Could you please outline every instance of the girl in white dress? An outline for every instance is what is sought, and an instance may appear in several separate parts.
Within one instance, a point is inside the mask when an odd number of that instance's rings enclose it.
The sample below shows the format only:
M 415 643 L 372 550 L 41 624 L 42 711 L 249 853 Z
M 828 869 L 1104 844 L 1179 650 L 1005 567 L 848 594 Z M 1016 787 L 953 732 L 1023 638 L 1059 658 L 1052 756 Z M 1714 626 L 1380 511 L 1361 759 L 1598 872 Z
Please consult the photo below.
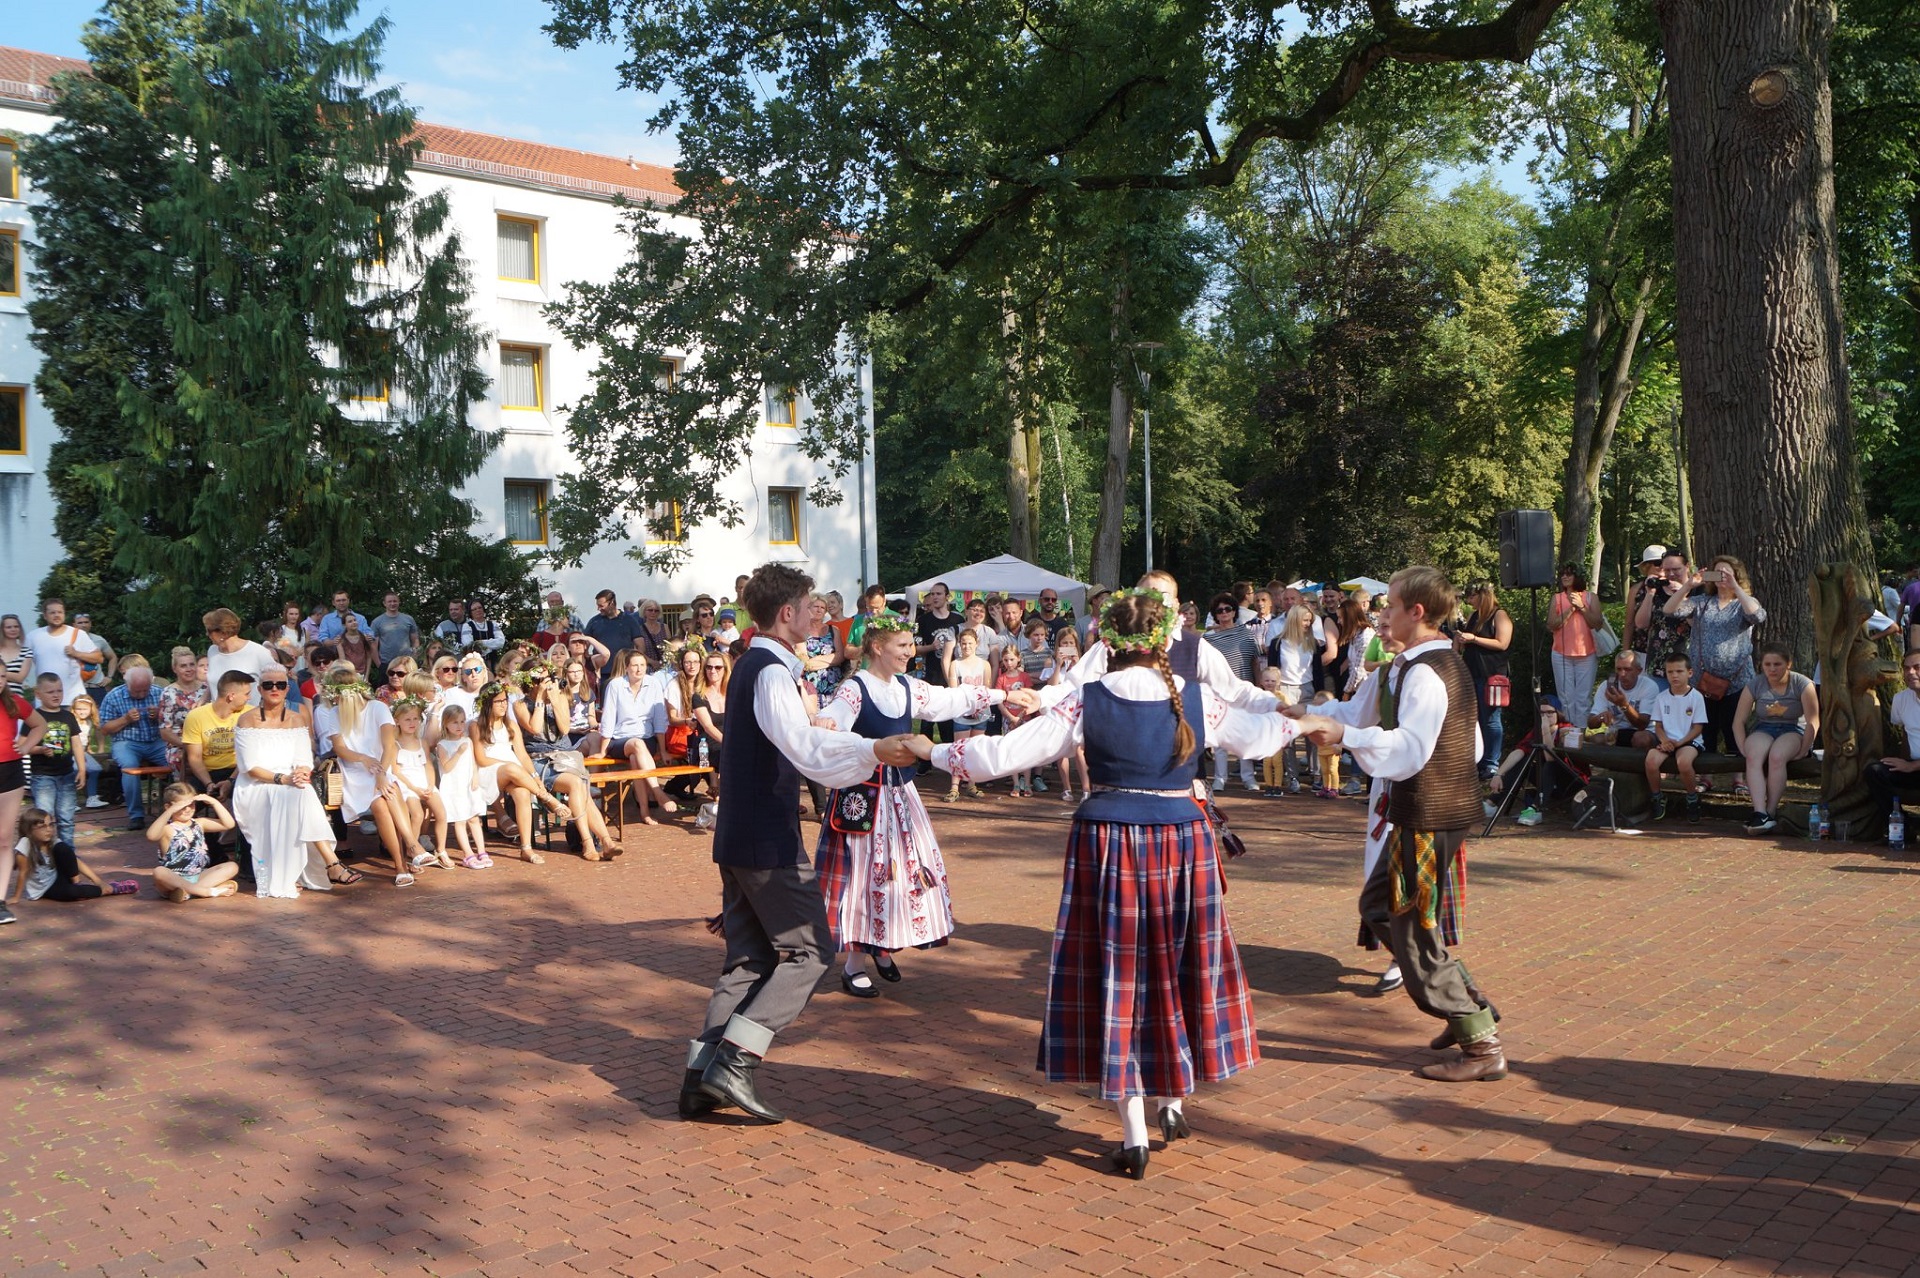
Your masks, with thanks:
M 542 785 L 520 739 L 519 729 L 511 710 L 509 688 L 496 681 L 484 686 L 477 698 L 478 713 L 468 732 L 476 750 L 476 765 L 483 789 L 491 789 L 498 797 L 513 799 L 521 858 L 532 864 L 544 864 L 544 857 L 533 850 L 532 802 L 537 799 L 562 821 L 573 819 L 573 812 Z
M 382 847 L 393 862 L 395 887 L 411 886 L 415 880 L 407 864 L 406 812 L 398 782 L 392 776 L 398 739 L 389 709 L 371 696 L 371 691 L 351 663 L 341 661 L 328 668 L 318 694 L 322 704 L 315 717 L 315 736 L 330 745 L 332 754 L 339 761 L 343 796 L 340 815 L 351 825 L 365 815 L 374 819 Z
M 461 852 L 463 865 L 470 869 L 492 868 L 492 861 L 485 848 L 484 814 L 492 799 L 482 788 L 474 757 L 474 748 L 467 731 L 467 714 L 458 704 L 445 707 L 440 720 L 440 739 L 436 749 L 440 777 L 438 789 L 441 802 Z
M 396 743 L 394 775 L 399 784 L 405 815 L 405 828 L 412 845 L 412 864 L 415 870 L 431 864 L 453 869 L 455 864 L 447 852 L 448 817 L 428 765 L 428 752 L 421 734 L 425 705 L 417 699 L 403 695 L 393 703 Z M 428 852 L 421 843 L 420 836 L 429 818 L 433 822 L 435 836 L 434 851 Z
M 264 674 L 259 685 L 260 706 L 244 711 L 234 729 L 236 765 L 232 803 L 235 816 L 252 849 L 258 897 L 295 898 L 302 889 L 327 892 L 333 883 L 351 884 L 364 876 L 340 863 L 335 851 L 335 837 L 321 799 L 311 783 L 314 767 L 311 730 L 306 707 L 288 707 L 288 674 Z

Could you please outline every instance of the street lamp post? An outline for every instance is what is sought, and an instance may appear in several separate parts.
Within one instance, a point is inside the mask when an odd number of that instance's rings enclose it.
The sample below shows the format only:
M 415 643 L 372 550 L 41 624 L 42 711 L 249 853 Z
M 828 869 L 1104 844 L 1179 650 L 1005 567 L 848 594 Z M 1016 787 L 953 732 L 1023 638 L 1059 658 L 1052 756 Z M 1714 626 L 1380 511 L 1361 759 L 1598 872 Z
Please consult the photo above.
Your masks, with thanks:
M 1136 354 L 1141 351 L 1153 352 L 1165 349 L 1165 343 L 1149 341 L 1131 343 L 1129 349 L 1133 352 L 1136 375 L 1141 382 L 1143 398 L 1143 490 L 1144 564 L 1145 571 L 1150 572 L 1154 569 L 1150 398 L 1151 370 L 1141 371 Z

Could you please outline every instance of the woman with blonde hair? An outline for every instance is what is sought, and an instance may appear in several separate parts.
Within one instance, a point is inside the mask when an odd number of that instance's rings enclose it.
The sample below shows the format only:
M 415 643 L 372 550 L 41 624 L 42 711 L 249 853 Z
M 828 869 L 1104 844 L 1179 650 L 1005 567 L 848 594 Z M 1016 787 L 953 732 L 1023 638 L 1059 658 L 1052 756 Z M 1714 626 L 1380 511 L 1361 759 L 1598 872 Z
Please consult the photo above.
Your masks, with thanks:
M 1167 1142 L 1189 1135 L 1182 1102 L 1199 1081 L 1220 1081 L 1256 1063 L 1259 1053 L 1250 996 L 1227 916 L 1215 832 L 1191 794 L 1200 752 L 1208 744 L 1248 757 L 1268 757 L 1327 720 L 1237 711 L 1209 687 L 1175 677 L 1168 660 L 1175 613 L 1157 589 L 1116 591 L 1103 615 L 1100 635 L 1108 653 L 1108 669 L 1012 733 L 937 746 L 920 736 L 911 741 L 916 754 L 964 781 L 980 780 L 1042 765 L 1084 748 L 1094 792 L 1077 810 L 1067 844 L 1063 889 L 1053 945 L 1039 1063 L 1050 1081 L 1093 1085 L 1117 1107 L 1123 1135 L 1113 1166 L 1137 1180 L 1147 1172 L 1148 1134 L 1144 1096 L 1159 1097 L 1158 1125 Z
M 327 667 L 317 691 L 320 704 L 314 720 L 314 733 L 338 761 L 342 784 L 341 816 L 350 826 L 366 815 L 374 820 L 380 843 L 393 863 L 395 887 L 411 886 L 415 879 L 407 865 L 407 821 L 403 797 L 392 773 L 397 751 L 396 729 L 389 708 L 375 698 L 353 663 L 342 659 Z
M 1708 567 L 1689 576 L 1689 589 L 1676 590 L 1662 606 L 1667 616 L 1693 618 L 1689 639 L 1695 686 L 1707 703 L 1707 721 L 1699 746 L 1705 752 L 1735 752 L 1734 722 L 1742 694 L 1753 681 L 1753 628 L 1767 621 L 1768 612 L 1752 594 L 1745 563 L 1729 554 L 1711 558 Z

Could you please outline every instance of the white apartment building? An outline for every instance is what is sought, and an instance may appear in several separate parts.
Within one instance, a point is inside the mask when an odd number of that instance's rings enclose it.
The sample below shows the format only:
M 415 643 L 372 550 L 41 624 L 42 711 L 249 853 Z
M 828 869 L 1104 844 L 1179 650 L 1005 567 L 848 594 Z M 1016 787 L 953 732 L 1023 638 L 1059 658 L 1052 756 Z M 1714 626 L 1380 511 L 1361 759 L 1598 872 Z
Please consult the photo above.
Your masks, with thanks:
M 479 511 L 478 534 L 505 537 L 536 552 L 548 541 L 544 502 L 574 465 L 565 437 L 565 408 L 590 392 L 593 355 L 567 344 L 542 313 L 574 281 L 605 281 L 629 252 L 613 197 L 671 199 L 676 193 L 670 170 L 627 160 L 424 123 L 425 152 L 414 171 L 420 189 L 445 188 L 474 279 L 473 312 L 492 339 L 492 388 L 474 411 L 475 427 L 500 431 L 500 445 L 464 492 Z M 792 563 L 849 600 L 878 577 L 869 366 L 863 370 L 868 410 L 867 444 L 859 463 L 840 482 L 843 500 L 831 508 L 811 505 L 806 493 L 827 469 L 803 454 L 797 434 L 808 406 L 774 393 L 764 396 L 763 423 L 739 467 L 724 480 L 724 493 L 738 502 L 745 518 L 734 529 L 714 525 L 685 530 L 685 566 L 669 576 L 645 572 L 625 552 L 632 543 L 602 545 L 577 569 L 541 568 L 584 616 L 598 588 L 614 589 L 622 601 L 648 597 L 676 605 L 699 593 L 730 594 L 735 576 L 769 560 Z M 57 72 L 86 69 L 81 61 L 0 46 L 0 583 L 0 611 L 30 612 L 39 583 L 60 555 L 45 472 L 56 429 L 32 388 L 40 357 L 29 341 L 34 192 L 14 162 L 21 143 L 52 125 L 48 83 Z M 698 229 L 690 220 L 675 228 L 692 236 Z M 681 364 L 698 352 L 669 352 Z M 637 536 L 647 536 L 637 518 L 628 522 Z

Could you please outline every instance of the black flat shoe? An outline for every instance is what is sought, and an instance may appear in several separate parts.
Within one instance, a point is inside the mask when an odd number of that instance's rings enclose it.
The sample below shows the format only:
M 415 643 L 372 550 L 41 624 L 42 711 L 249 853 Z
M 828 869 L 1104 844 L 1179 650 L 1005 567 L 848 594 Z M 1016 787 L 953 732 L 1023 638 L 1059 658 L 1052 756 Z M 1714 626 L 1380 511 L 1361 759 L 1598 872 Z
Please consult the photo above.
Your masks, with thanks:
M 702 1071 L 690 1068 L 686 1071 L 678 1101 L 678 1110 L 682 1119 L 691 1119 L 713 1112 L 721 1103 L 701 1090 Z
M 1182 1111 L 1169 1108 L 1160 1108 L 1159 1113 L 1159 1123 L 1164 1140 L 1169 1144 L 1178 1139 L 1190 1137 L 1191 1132 Z
M 875 965 L 878 976 L 889 983 L 898 983 L 903 978 L 899 969 L 892 961 L 883 962 L 876 960 Z
M 869 976 L 863 972 L 856 975 L 849 974 L 843 970 L 840 977 L 843 989 L 846 993 L 855 997 L 869 999 L 879 997 L 879 992 Z
M 1134 1180 L 1144 1180 L 1149 1159 L 1149 1152 L 1147 1146 L 1132 1146 L 1123 1148 L 1111 1155 L 1112 1164 L 1116 1170 Z

